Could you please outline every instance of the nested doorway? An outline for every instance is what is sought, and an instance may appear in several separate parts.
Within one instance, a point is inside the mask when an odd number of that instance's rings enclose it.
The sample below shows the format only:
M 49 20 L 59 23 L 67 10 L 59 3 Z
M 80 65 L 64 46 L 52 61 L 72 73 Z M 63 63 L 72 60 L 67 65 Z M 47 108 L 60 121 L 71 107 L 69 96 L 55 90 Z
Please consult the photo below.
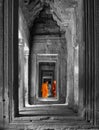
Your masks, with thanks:
M 82 90 L 79 84 L 80 76 L 82 69 L 80 72 L 80 66 L 84 67 L 84 51 L 81 46 L 85 47 L 83 40 L 83 21 L 83 17 L 80 17 L 80 14 L 83 14 L 83 0 L 79 2 L 75 2 L 70 5 L 69 0 L 66 4 L 67 4 L 64 14 L 63 10 L 58 3 L 54 6 L 52 6 L 53 1 L 43 1 L 40 3 L 44 4 L 35 10 L 37 14 L 29 20 L 29 15 L 28 9 L 32 2 L 23 5 L 21 0 L 19 8 L 19 39 L 22 39 L 23 43 L 19 43 L 19 50 L 23 50 L 23 54 L 19 55 L 20 59 L 19 61 L 21 69 L 19 75 L 22 74 L 23 86 L 21 85 L 19 91 L 23 91 L 23 102 L 19 100 L 19 104 L 23 103 L 25 107 L 32 107 L 46 105 L 47 107 L 50 105 L 64 105 L 67 107 L 71 108 L 77 112 L 84 109 L 84 86 Z M 42 87 L 44 82 L 48 82 L 47 88 L 47 94 L 45 94 L 45 97 L 42 97 Z M 52 87 L 55 80 L 56 86 L 54 92 L 52 92 Z M 79 58 L 81 57 L 80 50 L 83 58 L 80 64 Z M 27 6 L 27 10 L 23 9 Z M 60 7 L 60 13 L 58 10 Z M 77 14 L 80 10 L 79 15 Z M 19 97 L 22 97 L 20 94 L 19 95 Z M 53 94 L 57 96 L 52 96 Z M 28 20 L 27 22 L 26 16 Z M 24 14 L 27 13 L 27 15 Z M 24 27 L 22 27 L 25 26 L 25 30 Z M 35 1 L 34 4 L 35 6 Z

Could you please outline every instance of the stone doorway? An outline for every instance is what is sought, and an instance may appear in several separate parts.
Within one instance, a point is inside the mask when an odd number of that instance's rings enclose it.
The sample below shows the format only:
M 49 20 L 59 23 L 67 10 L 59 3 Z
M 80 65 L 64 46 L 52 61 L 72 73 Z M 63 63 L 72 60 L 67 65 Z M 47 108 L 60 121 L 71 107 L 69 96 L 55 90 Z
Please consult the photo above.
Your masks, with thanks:
M 81 28 L 82 23 L 77 23 L 77 18 L 79 18 L 76 13 L 77 6 L 78 3 L 80 7 L 80 3 L 75 1 L 73 4 L 72 2 L 70 7 L 69 2 L 67 2 L 69 7 L 65 9 L 65 14 L 61 11 L 55 10 L 55 9 L 60 7 L 62 11 L 61 5 L 57 5 L 59 4 L 57 2 L 54 8 L 53 3 L 52 5 L 53 1 L 42 1 L 43 6 L 40 6 L 40 8 L 36 10 L 38 12 L 36 16 L 35 15 L 33 20 L 28 23 L 29 29 L 23 30 L 26 37 L 26 32 L 28 35 L 27 34 L 27 38 L 23 36 L 22 37 L 24 40 L 24 56 L 25 60 L 24 67 L 24 88 L 25 92 L 24 97 L 25 106 L 29 106 L 31 107 L 35 105 L 46 104 L 53 104 L 51 105 L 58 104 L 63 104 L 67 105 L 72 108 L 74 108 L 74 107 L 78 109 L 79 104 L 81 108 L 82 109 L 83 109 L 83 92 L 80 92 L 79 85 L 79 45 L 78 41 L 82 40 L 82 37 L 79 37 L 79 33 L 77 31 L 77 26 L 80 30 Z M 52 55 L 58 55 L 59 61 L 59 66 L 58 81 L 59 81 L 58 85 L 59 87 L 58 91 L 59 96 L 59 100 L 54 102 L 42 102 L 37 99 L 42 95 L 41 94 L 37 94 L 38 92 L 38 78 L 36 77 L 39 77 L 37 71 L 37 56 L 38 54 L 43 55 L 47 55 L 45 54 Z M 81 98 L 82 102 L 80 105 L 79 102 L 79 94 L 81 94 Z M 19 29 L 19 32 L 23 33 L 21 29 Z M 22 16 L 21 19 L 22 21 Z

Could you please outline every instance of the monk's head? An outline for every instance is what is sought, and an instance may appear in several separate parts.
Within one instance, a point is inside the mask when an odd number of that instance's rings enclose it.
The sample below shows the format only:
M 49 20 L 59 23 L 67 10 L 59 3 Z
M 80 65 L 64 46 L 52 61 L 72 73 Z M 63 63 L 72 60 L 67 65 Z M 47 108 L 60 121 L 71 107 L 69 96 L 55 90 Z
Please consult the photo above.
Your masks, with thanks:
M 56 80 L 54 80 L 53 83 L 56 84 Z
M 45 82 L 48 84 L 48 81 Z

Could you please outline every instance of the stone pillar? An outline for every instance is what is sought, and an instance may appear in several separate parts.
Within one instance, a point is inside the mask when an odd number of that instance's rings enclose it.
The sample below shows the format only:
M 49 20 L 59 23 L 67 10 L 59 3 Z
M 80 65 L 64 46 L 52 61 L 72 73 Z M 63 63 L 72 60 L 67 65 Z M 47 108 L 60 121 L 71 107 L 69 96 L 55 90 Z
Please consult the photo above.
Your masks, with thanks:
M 23 65 L 24 71 L 24 94 L 25 100 L 24 98 L 25 102 L 25 106 L 28 106 L 29 105 L 28 100 L 29 97 L 28 96 L 29 91 L 28 86 L 29 88 L 28 79 L 28 65 L 29 53 L 29 49 L 27 45 L 25 43 L 24 48 L 24 67 Z
M 79 45 L 78 45 L 74 47 L 74 110 L 76 110 L 77 112 L 78 102 L 79 98 L 78 100 L 79 94 Z
M 66 32 L 65 36 L 67 41 L 67 91 L 66 104 L 70 105 L 69 106 L 69 107 L 73 107 L 74 101 L 74 76 L 73 75 L 74 71 L 74 67 L 73 69 L 74 65 L 73 57 L 74 51 L 73 50 L 72 35 L 72 29 L 70 25 L 67 27 L 66 28 Z
M 18 62 L 19 66 L 18 71 L 19 85 L 19 90 L 18 88 L 19 94 L 19 102 L 20 106 L 19 104 L 20 109 L 19 107 L 20 110 L 23 106 L 23 88 L 24 82 L 23 84 L 24 74 L 24 68 L 23 70 L 24 62 L 24 51 L 23 53 L 24 46 L 24 42 L 22 38 L 19 39 L 18 49 L 19 51 L 18 50 L 19 55 L 18 53 L 19 58 Z

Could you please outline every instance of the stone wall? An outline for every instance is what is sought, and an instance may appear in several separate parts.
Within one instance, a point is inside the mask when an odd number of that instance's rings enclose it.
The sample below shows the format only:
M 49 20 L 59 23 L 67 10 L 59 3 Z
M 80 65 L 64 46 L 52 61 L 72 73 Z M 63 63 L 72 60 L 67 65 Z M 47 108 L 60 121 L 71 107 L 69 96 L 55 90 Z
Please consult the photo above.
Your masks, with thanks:
M 0 130 L 3 125 L 3 100 L 4 102 L 3 97 L 3 45 L 4 47 L 3 40 L 4 40 L 3 37 L 3 30 L 4 32 L 3 28 L 4 30 L 3 26 L 4 22 L 3 24 L 3 16 L 4 18 L 3 13 L 3 0 L 0 0 Z

